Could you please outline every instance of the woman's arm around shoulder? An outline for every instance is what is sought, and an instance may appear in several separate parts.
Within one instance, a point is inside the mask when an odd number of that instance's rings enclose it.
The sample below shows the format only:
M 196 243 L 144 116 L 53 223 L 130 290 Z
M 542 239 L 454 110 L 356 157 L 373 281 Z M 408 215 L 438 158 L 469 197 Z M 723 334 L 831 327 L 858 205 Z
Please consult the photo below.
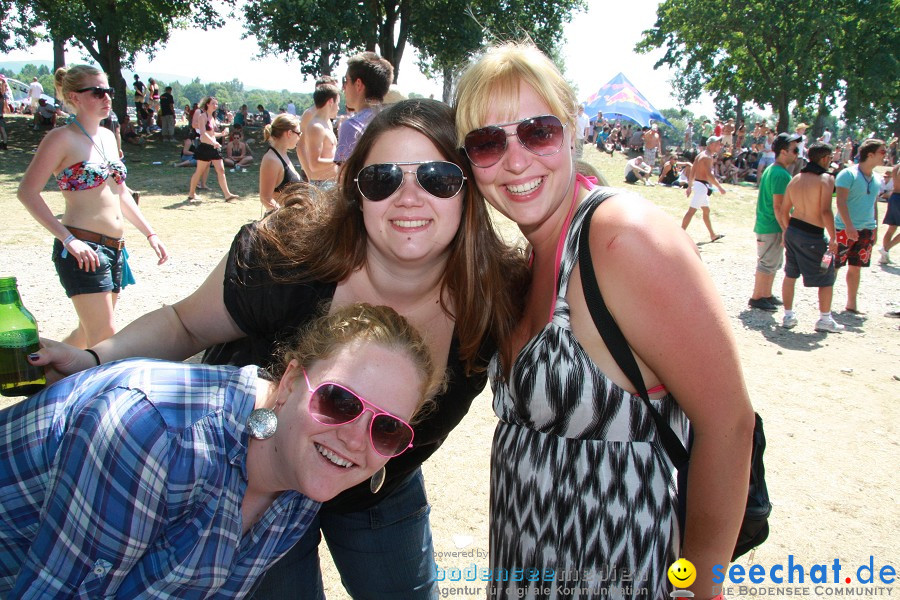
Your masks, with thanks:
M 729 563 L 745 508 L 749 474 L 749 462 L 754 416 L 744 381 L 736 342 L 720 296 L 692 241 L 673 219 L 644 199 L 631 196 L 618 196 L 606 201 L 593 215 L 590 238 L 591 252 L 603 297 L 633 350 L 669 390 L 692 422 L 694 437 L 689 474 L 687 528 L 684 534 L 683 555 L 693 562 L 699 574 L 711 574 L 712 565 Z M 712 582 L 706 577 L 699 577 L 695 590 L 709 590 Z

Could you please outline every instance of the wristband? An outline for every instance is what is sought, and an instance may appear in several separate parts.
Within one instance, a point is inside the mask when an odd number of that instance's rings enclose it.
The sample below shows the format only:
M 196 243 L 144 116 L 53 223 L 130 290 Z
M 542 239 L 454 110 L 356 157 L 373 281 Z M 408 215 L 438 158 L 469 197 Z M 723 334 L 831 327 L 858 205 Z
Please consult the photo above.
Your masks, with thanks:
M 62 243 L 64 247 L 69 243 L 74 240 L 77 239 L 73 234 L 70 234 L 69 236 L 64 239 Z
M 148 240 L 152 237 L 157 236 L 157 237 L 159 236 L 155 233 L 152 233 L 146 236 Z
M 101 365 L 101 361 L 98 355 L 94 350 L 90 349 L 85 349 L 85 351 L 91 355 L 94 359 L 96 363 L 96 367 Z

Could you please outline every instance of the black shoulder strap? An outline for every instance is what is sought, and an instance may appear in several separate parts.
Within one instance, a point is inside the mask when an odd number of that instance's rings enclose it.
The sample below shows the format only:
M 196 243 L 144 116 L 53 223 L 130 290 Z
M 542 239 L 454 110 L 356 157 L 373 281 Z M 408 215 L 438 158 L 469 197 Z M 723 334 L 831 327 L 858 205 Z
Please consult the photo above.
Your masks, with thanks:
M 602 200 L 587 210 L 581 225 L 579 236 L 579 258 L 580 272 L 586 303 L 596 327 L 615 361 L 635 387 L 647 407 L 656 426 L 663 446 L 670 460 L 677 469 L 682 469 L 689 462 L 689 456 L 684 446 L 674 432 L 651 403 L 639 368 L 625 337 L 609 311 L 600 292 L 592 262 L 589 244 L 590 224 L 593 213 L 600 204 Z

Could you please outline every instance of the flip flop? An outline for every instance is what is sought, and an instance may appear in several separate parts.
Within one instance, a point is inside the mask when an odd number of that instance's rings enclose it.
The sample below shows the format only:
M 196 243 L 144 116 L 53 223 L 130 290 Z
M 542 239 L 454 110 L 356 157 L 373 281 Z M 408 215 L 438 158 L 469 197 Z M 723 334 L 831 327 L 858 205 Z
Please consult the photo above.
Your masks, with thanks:
M 865 316 L 867 313 L 860 311 L 856 309 L 845 308 L 844 312 L 852 314 L 858 316 Z
M 225 198 L 225 202 L 231 202 L 231 201 L 240 199 L 240 196 L 236 195 L 231 195 Z
M 718 234 L 716 237 L 711 240 L 711 242 L 715 242 L 725 237 L 725 234 Z

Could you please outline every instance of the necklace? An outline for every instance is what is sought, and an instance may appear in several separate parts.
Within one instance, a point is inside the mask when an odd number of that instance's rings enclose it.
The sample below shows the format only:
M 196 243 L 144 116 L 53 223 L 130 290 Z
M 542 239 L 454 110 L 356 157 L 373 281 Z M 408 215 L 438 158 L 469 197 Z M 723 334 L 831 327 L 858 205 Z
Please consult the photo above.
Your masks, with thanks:
M 874 178 L 874 174 L 870 177 L 867 178 L 863 172 L 859 168 L 858 170 L 859 174 L 860 174 L 866 183 L 867 190 L 866 193 L 868 196 L 870 193 L 870 186 Z
M 98 146 L 94 139 L 90 136 L 82 125 L 75 116 L 72 120 L 78 127 L 82 132 L 91 142 L 94 147 L 100 154 L 107 165 L 111 164 L 105 153 L 102 147 L 102 139 L 101 142 L 101 146 Z

